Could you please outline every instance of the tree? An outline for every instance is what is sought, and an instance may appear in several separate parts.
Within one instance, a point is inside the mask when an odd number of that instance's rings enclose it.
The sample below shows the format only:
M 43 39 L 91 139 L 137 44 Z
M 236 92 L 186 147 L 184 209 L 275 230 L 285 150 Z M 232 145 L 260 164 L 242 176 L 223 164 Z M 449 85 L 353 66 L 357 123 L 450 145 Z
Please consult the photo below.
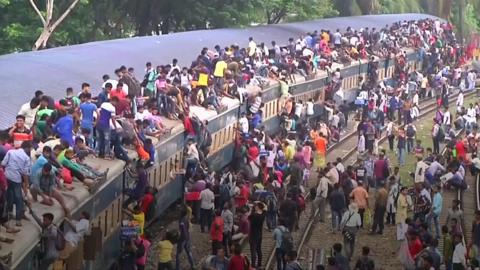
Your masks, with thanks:
M 295 21 L 308 20 L 335 16 L 339 13 L 334 9 L 331 0 L 260 0 L 254 5 L 261 7 L 256 13 L 260 12 L 259 17 L 260 21 L 269 24 L 275 24 L 287 21 Z
M 53 19 L 54 11 L 54 0 L 46 0 L 46 6 L 45 11 L 46 15 L 42 14 L 34 0 L 29 0 L 30 4 L 41 20 L 43 25 L 43 29 L 40 35 L 35 42 L 31 50 L 36 50 L 44 48 L 47 46 L 47 42 L 52 34 L 55 30 L 69 14 L 75 7 L 80 0 L 73 0 L 63 13 L 56 19 Z

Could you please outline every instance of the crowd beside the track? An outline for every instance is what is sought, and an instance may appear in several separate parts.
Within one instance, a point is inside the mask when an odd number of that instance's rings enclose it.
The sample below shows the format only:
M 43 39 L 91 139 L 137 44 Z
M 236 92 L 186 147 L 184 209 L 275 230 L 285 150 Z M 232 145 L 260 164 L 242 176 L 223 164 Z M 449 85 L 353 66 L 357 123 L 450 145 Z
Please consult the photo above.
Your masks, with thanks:
M 466 158 L 454 158 L 466 153 L 467 144 L 451 135 L 449 125 L 470 130 L 466 139 L 468 145 L 477 143 L 476 120 L 479 109 L 471 105 L 467 110 L 457 101 L 458 117 L 454 120 L 448 112 L 448 97 L 452 85 L 468 92 L 475 87 L 475 72 L 460 68 L 467 58 L 457 43 L 450 24 L 434 20 L 423 20 L 413 22 L 401 22 L 379 29 L 348 29 L 344 32 L 315 31 L 297 39 L 290 38 L 286 46 L 258 44 L 250 37 L 247 49 L 234 44 L 228 47 L 203 48 L 190 67 L 180 67 L 175 58 L 171 64 L 155 66 L 147 62 L 143 79 L 137 79 L 133 69 L 123 66 L 116 70 L 117 81 L 104 74 L 101 92 L 95 97 L 88 83 L 83 83 L 78 95 L 69 87 L 65 96 L 57 101 L 40 90 L 20 110 L 12 127 L 0 134 L 0 222 L 10 235 L 20 232 L 23 219 L 29 220 L 25 206 L 42 229 L 43 254 L 39 269 L 47 269 L 55 260 L 68 258 L 89 230 L 89 213 L 83 213 L 79 221 L 71 221 L 64 194 L 73 189 L 72 181 L 80 181 L 93 193 L 109 174 L 92 165 L 92 158 L 124 160 L 127 170 L 136 180 L 134 186 L 125 190 L 124 213 L 140 226 L 139 237 L 126 242 L 122 254 L 122 269 L 144 269 L 150 245 L 149 237 L 143 227 L 154 211 L 154 187 L 148 187 L 147 168 L 155 164 L 155 140 L 170 134 L 163 117 L 181 120 L 185 129 L 185 203 L 180 212 L 178 231 L 168 231 L 161 242 L 158 269 L 181 269 L 181 253 L 185 250 L 191 269 L 196 267 L 191 251 L 190 223 L 192 219 L 200 225 L 201 231 L 210 233 L 213 256 L 205 261 L 206 269 L 232 270 L 262 267 L 262 241 L 266 236 L 275 239 L 277 269 L 296 270 L 301 269 L 291 234 L 297 229 L 309 195 L 321 222 L 326 220 L 325 207 L 331 205 L 332 230 L 342 230 L 344 244 L 335 244 L 326 269 L 348 269 L 358 228 L 364 225 L 364 213 L 369 208 L 367 188 L 377 187 L 372 231 L 382 232 L 384 215 L 397 225 L 400 240 L 407 231 L 411 258 L 422 258 L 415 235 L 426 232 L 416 218 L 412 224 L 406 222 L 406 210 L 411 204 L 401 202 L 403 191 L 397 168 L 390 175 L 389 162 L 378 145 L 378 138 L 386 131 L 392 149 L 396 137 L 400 167 L 405 163 L 405 155 L 413 150 L 419 159 L 425 158 L 430 164 L 418 190 L 413 209 L 423 209 L 419 217 L 428 216 L 427 225 L 438 224 L 438 217 L 422 196 L 439 181 L 436 173 L 445 167 L 452 175 L 445 184 L 463 188 Z M 220 112 L 225 109 L 224 97 L 239 99 L 247 108 L 241 115 L 235 140 L 235 156 L 231 166 L 220 173 L 209 171 L 207 159 L 212 142 L 207 121 L 202 121 L 190 112 L 190 106 L 200 106 Z M 409 128 L 419 115 L 419 99 L 434 96 L 446 110 L 438 110 L 432 132 L 434 150 L 424 153 L 420 141 L 413 145 L 415 136 Z M 357 129 L 360 166 L 344 166 L 341 159 L 329 163 L 326 158 L 328 146 L 340 140 L 341 135 L 348 130 L 351 112 L 360 122 Z M 280 84 L 280 133 L 273 135 L 265 134 L 262 93 L 248 96 L 247 85 L 265 87 L 274 81 Z M 341 71 L 332 67 L 334 63 L 348 64 L 359 59 L 370 61 L 367 76 L 361 80 L 354 108 L 344 100 Z M 330 81 L 322 98 L 308 100 L 304 104 L 290 96 L 289 86 L 299 74 L 309 79 L 321 70 L 326 70 Z M 30 206 L 38 202 L 52 207 L 56 201 L 64 208 L 66 227 L 63 231 L 53 224 L 54 215 L 46 212 L 41 221 Z M 394 80 L 378 81 L 378 56 L 395 61 Z M 410 73 L 404 47 L 414 47 L 423 66 Z M 355 269 L 374 269 L 368 247 L 364 247 Z M 447 165 L 442 167 L 438 154 L 442 133 L 448 142 Z M 318 185 L 308 192 L 304 188 L 310 186 L 314 173 L 318 173 Z M 248 243 L 251 254 L 249 260 L 242 252 L 243 243 Z M 136 152 L 138 159 L 132 161 L 128 154 L 129 147 Z M 175 177 L 181 161 L 171 167 L 171 177 Z M 421 243 L 421 247 L 435 247 L 433 240 Z M 451 226 L 453 242 L 458 240 L 455 227 Z M 272 236 L 263 235 L 265 223 Z M 0 240 L 10 244 L 13 238 L 5 237 Z M 432 256 L 428 255 L 422 261 L 427 265 Z M 176 244 L 176 260 L 171 256 Z M 396 120 L 406 125 L 397 128 Z

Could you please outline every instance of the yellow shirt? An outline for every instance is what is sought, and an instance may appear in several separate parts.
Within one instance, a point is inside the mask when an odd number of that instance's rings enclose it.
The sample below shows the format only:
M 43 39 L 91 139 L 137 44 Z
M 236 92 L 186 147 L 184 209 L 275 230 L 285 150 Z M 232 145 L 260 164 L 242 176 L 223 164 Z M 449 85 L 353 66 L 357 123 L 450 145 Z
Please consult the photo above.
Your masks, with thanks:
M 140 227 L 140 235 L 143 235 L 144 233 L 145 218 L 145 214 L 142 212 L 138 214 L 134 214 L 133 217 L 134 221 L 138 222 L 138 223 Z
M 223 77 L 224 75 L 224 73 L 227 68 L 227 63 L 225 61 L 221 60 L 217 62 L 215 66 L 214 75 L 216 77 Z
M 322 35 L 322 39 L 328 43 L 330 40 L 330 35 L 326 32 L 325 31 Z
M 166 240 L 162 240 L 164 241 L 160 241 L 159 246 L 159 262 L 162 263 L 172 262 L 172 257 L 173 245 L 170 241 Z
M 208 86 L 208 74 L 202 73 L 201 74 L 200 72 L 198 81 L 197 86 Z
M 293 158 L 295 154 L 295 148 L 294 150 L 293 146 L 290 145 L 286 147 L 285 151 L 284 155 L 285 153 L 285 158 L 288 160 L 293 160 Z

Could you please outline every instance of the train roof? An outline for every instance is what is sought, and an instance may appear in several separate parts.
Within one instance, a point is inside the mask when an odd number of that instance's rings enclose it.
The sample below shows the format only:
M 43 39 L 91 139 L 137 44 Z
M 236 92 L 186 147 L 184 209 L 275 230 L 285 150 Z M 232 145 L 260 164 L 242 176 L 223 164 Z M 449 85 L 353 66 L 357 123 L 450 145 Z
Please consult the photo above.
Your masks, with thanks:
M 75 87 L 78 91 L 82 82 L 87 82 L 91 84 L 93 89 L 100 90 L 101 78 L 103 74 L 113 75 L 114 69 L 122 65 L 127 65 L 135 68 L 137 76 L 143 76 L 143 70 L 145 63 L 149 61 L 154 64 L 163 63 L 170 63 L 172 58 L 178 58 L 180 65 L 189 65 L 191 61 L 195 59 L 202 47 L 227 46 L 236 43 L 240 45 L 246 45 L 249 37 L 253 37 L 257 42 L 265 42 L 269 44 L 273 40 L 283 43 L 291 37 L 295 38 L 301 34 L 315 30 L 326 29 L 333 31 L 338 28 L 343 30 L 350 26 L 355 27 L 375 27 L 379 28 L 392 23 L 405 20 L 414 20 L 437 17 L 423 14 L 389 14 L 387 15 L 372 15 L 334 18 L 295 23 L 261 26 L 237 29 L 220 29 L 183 32 L 166 35 L 129 38 L 95 42 L 36 51 L 9 54 L 0 56 L 0 79 L 3 83 L 0 93 L 0 100 L 4 100 L 0 110 L 0 128 L 6 128 L 10 126 L 21 105 L 29 101 L 35 90 L 41 90 L 55 98 L 64 97 L 66 87 Z

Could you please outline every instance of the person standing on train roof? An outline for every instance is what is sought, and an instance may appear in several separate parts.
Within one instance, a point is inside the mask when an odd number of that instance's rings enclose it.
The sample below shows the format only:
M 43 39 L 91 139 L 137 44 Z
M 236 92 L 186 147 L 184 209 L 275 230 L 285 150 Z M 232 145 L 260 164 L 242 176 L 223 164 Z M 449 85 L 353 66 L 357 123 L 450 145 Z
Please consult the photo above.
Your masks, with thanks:
M 53 131 L 59 136 L 61 140 L 68 142 L 68 144 L 72 147 L 74 144 L 73 134 L 74 120 L 72 115 L 66 111 L 60 110 L 58 113 L 57 117 L 60 117 L 59 118 L 56 123 L 53 127 Z
M 111 83 L 106 83 L 102 90 L 99 94 L 97 98 L 97 107 L 100 107 L 104 102 L 108 102 L 109 98 L 111 92 L 113 87 Z
M 110 144 L 111 128 L 111 123 L 113 123 L 113 126 L 116 130 L 117 126 L 115 119 L 115 115 L 116 111 L 115 107 L 116 101 L 112 101 L 110 102 L 106 102 L 102 103 L 97 113 L 98 117 L 96 119 L 95 126 L 97 134 L 98 145 L 99 153 L 99 158 L 104 158 L 111 159 L 111 148 Z
M 91 93 L 85 93 L 80 96 L 82 102 L 79 107 L 81 119 L 80 126 L 82 133 L 87 135 L 86 138 L 86 142 L 89 147 L 93 147 L 93 136 L 94 120 L 97 109 L 97 106 L 92 102 L 92 98 Z
M 28 180 L 31 168 L 31 163 L 30 154 L 32 146 L 30 141 L 25 141 L 21 143 L 21 148 L 8 151 L 1 164 L 4 167 L 6 176 L 8 181 L 7 200 L 9 213 L 13 211 L 13 205 L 15 204 L 16 215 L 15 216 L 17 226 L 22 226 L 21 219 L 25 217 L 23 212 L 24 200 L 22 190 L 27 193 L 26 189 L 29 184 L 29 180 Z
M 34 98 L 29 101 L 31 102 L 28 102 L 22 105 L 18 113 L 18 115 L 23 115 L 25 118 L 25 126 L 30 129 L 33 125 L 35 120 L 35 117 L 39 108 L 40 103 L 40 99 L 35 97 Z
M 119 99 L 123 99 L 125 98 L 127 94 L 123 91 L 123 83 L 119 82 L 116 89 L 111 91 L 110 94 L 110 99 L 112 99 L 114 97 L 118 97 Z

